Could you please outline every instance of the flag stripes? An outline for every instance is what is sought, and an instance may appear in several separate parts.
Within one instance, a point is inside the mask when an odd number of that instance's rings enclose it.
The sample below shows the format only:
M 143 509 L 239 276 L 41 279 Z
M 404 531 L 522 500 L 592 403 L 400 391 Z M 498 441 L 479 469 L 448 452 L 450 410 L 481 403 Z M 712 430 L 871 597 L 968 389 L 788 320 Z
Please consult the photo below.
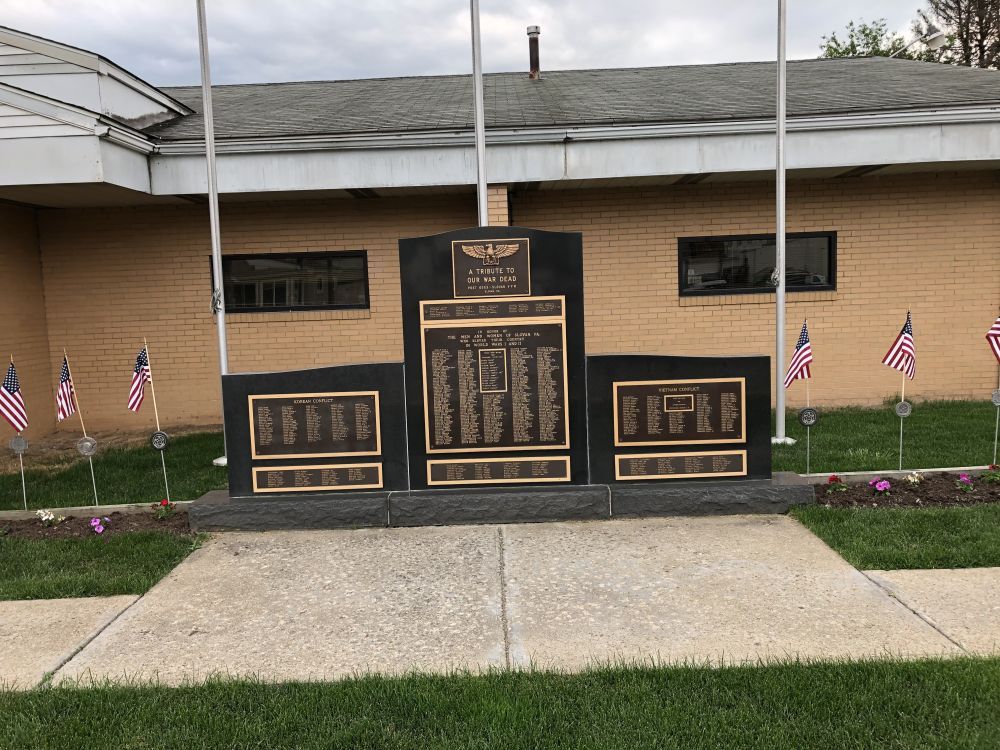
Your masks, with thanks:
M 20 433 L 28 426 L 28 422 L 24 400 L 20 390 L 20 386 L 13 361 L 11 361 L 5 378 L 0 388 L 0 415 L 9 422 L 16 432 Z
M 807 321 L 805 319 L 783 384 L 786 389 L 797 379 L 807 379 L 811 377 L 810 364 L 813 360 L 811 345 L 807 328 Z
M 144 347 L 139 353 L 137 357 L 132 378 L 128 400 L 128 409 L 133 412 L 138 412 L 144 400 L 144 389 L 145 383 L 151 380 L 151 374 L 149 365 L 147 349 Z
M 57 407 L 57 420 L 61 422 L 76 413 L 77 409 L 75 397 L 75 392 L 68 364 L 68 358 L 64 356 L 59 381 L 56 397 Z
M 915 361 L 916 357 L 911 315 L 908 310 L 905 323 L 892 345 L 884 357 L 882 363 L 906 375 L 908 379 L 913 380 L 915 373 Z
M 998 317 L 986 335 L 986 339 L 998 361 L 1000 361 L 1000 317 Z

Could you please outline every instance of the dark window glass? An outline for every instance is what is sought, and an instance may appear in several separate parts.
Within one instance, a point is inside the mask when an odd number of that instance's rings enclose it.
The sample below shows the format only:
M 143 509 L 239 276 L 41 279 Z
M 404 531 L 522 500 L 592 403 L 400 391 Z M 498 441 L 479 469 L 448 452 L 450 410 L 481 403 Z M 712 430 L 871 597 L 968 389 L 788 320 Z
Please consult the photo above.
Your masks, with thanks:
M 244 256 L 224 256 L 222 260 L 227 312 L 252 311 L 343 308 L 367 308 L 369 303 L 366 253 L 362 252 L 340 253 L 275 254 Z
M 679 238 L 679 254 L 680 292 L 688 295 L 705 294 L 768 292 L 775 289 L 771 279 L 775 269 L 776 248 L 774 235 L 754 235 L 756 236 Z M 792 290 L 826 290 L 835 288 L 836 233 L 787 234 L 786 245 L 786 288 Z

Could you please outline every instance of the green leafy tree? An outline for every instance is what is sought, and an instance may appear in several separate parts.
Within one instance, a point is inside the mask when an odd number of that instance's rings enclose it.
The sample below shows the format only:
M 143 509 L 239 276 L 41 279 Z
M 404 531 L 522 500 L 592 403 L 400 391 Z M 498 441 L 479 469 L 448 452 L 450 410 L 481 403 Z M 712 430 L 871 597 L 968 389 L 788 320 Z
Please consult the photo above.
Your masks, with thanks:
M 889 57 L 894 55 L 899 58 L 929 61 L 942 61 L 943 52 L 929 50 L 919 45 L 914 45 L 905 50 L 908 42 L 903 35 L 888 30 L 888 24 L 886 18 L 879 18 L 869 23 L 862 19 L 849 22 L 841 33 L 835 31 L 822 38 L 820 57 L 828 58 L 875 56 Z M 922 34 L 922 29 L 918 29 L 915 21 L 913 33 Z M 921 19 L 926 26 L 927 19 Z

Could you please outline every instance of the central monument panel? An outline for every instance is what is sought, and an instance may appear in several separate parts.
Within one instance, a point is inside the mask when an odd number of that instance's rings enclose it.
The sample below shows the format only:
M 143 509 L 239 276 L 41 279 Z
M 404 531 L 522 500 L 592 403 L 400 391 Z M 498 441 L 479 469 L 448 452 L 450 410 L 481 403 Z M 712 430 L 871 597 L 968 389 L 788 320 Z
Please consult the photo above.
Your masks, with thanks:
M 508 227 L 491 227 L 456 231 L 434 236 L 401 240 L 400 249 L 411 488 L 565 483 L 586 485 L 587 479 L 581 235 Z

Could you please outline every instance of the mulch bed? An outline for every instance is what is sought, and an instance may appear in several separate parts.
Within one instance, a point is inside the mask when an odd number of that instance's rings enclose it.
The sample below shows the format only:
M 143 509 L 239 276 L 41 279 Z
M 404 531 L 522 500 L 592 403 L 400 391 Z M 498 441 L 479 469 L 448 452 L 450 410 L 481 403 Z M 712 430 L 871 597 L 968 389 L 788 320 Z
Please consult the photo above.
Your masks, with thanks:
M 96 535 L 90 524 L 91 518 L 98 517 L 98 513 L 81 517 L 68 516 L 65 521 L 53 526 L 44 526 L 39 519 L 17 520 L 0 520 L 0 538 L 59 539 L 115 536 L 122 533 L 157 531 L 181 535 L 191 534 L 187 512 L 178 510 L 171 516 L 162 520 L 158 520 L 152 510 L 144 513 L 128 513 L 114 512 L 107 514 L 100 514 L 105 531 L 100 535 Z M 60 509 L 54 509 L 53 512 L 58 518 Z
M 1000 502 L 1000 483 L 988 483 L 973 476 L 973 491 L 964 492 L 956 487 L 958 474 L 943 473 L 923 474 L 923 481 L 918 484 L 912 484 L 902 477 L 890 477 L 891 488 L 888 495 L 877 496 L 867 483 L 847 485 L 847 490 L 840 492 L 827 492 L 828 487 L 823 485 L 816 486 L 816 501 L 820 504 L 837 507 L 958 507 Z

